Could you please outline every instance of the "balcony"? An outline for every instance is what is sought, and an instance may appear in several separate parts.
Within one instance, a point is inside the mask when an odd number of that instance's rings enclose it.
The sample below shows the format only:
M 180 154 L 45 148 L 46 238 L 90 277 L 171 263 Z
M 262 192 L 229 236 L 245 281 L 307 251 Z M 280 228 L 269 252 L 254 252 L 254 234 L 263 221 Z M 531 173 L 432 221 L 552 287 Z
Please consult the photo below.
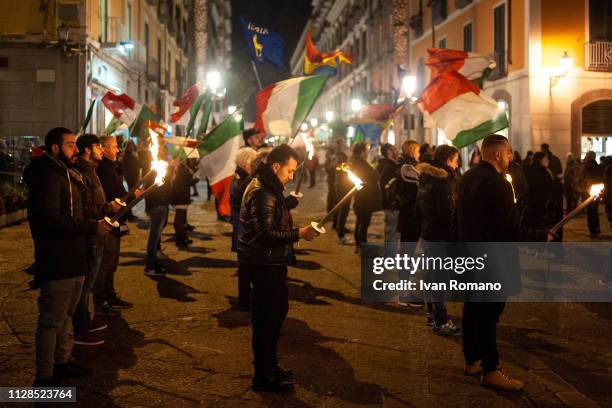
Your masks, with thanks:
M 161 23 L 167 23 L 169 19 L 169 12 L 167 2 L 163 0 L 159 2 L 158 7 L 158 18 Z
M 181 30 L 178 31 L 177 40 L 177 46 L 182 49 L 185 50 L 186 41 L 184 40 L 186 39 L 185 32 Z
M 128 65 L 133 69 L 140 71 L 144 71 L 147 60 L 146 59 L 146 49 L 143 44 L 138 41 L 131 40 L 132 48 L 126 51 L 127 55 Z
M 156 59 L 149 57 L 147 59 L 147 70 L 146 72 L 148 81 L 157 82 L 160 80 L 160 68 L 159 63 Z
M 584 69 L 589 71 L 612 72 L 612 42 L 596 41 L 592 42 L 586 43 L 584 47 Z
M 176 38 L 177 33 L 178 29 L 178 25 L 176 20 L 174 18 L 170 18 L 167 24 L 167 27 L 170 34 Z

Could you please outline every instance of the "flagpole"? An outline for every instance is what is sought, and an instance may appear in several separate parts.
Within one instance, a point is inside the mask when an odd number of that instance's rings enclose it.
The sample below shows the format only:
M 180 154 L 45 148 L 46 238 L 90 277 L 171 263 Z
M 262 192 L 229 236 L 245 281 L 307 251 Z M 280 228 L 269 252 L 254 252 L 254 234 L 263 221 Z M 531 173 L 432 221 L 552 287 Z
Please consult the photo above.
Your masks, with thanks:
M 263 88 L 262 83 L 260 78 L 259 75 L 255 62 L 251 59 L 251 64 L 257 81 L 259 88 L 260 92 Z

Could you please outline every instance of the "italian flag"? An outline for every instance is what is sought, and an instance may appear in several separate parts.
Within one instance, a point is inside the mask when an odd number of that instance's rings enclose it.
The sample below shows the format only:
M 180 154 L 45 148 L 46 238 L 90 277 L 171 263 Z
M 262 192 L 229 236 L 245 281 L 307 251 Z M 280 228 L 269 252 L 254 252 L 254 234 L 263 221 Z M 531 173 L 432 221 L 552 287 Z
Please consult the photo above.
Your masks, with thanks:
M 459 50 L 431 48 L 428 51 L 429 57 L 425 64 L 431 68 L 432 72 L 432 79 L 443 72 L 457 71 L 482 89 L 484 82 L 496 66 L 496 62 L 488 56 L 479 54 L 471 53 Z
M 117 95 L 109 91 L 102 97 L 102 102 L 106 108 L 110 110 L 115 118 L 129 126 L 132 124 L 137 117 L 137 112 L 140 112 L 141 106 L 134 101 L 130 96 L 124 93 Z
M 215 196 L 217 204 L 217 211 L 220 216 L 229 216 L 231 211 L 229 199 L 230 187 L 236 166 L 234 160 L 236 153 L 243 143 L 241 134 L 244 128 L 242 114 L 241 110 L 238 110 L 227 117 L 207 134 L 198 145 L 198 150 L 200 157 L 200 173 L 204 176 L 208 178 L 212 191 Z
M 418 106 L 425 116 L 426 122 L 441 129 L 449 140 L 457 147 L 464 147 L 491 134 L 508 127 L 508 119 L 504 110 L 500 109 L 495 101 L 482 93 L 480 87 L 457 70 L 458 63 L 453 60 L 446 60 L 438 54 L 435 65 L 428 60 L 428 64 L 433 67 L 432 80 L 419 99 Z
M 328 78 L 326 74 L 293 78 L 272 84 L 258 93 L 256 97 L 257 113 L 255 128 L 262 130 L 271 135 L 293 137 L 301 124 L 306 118 L 320 94 Z

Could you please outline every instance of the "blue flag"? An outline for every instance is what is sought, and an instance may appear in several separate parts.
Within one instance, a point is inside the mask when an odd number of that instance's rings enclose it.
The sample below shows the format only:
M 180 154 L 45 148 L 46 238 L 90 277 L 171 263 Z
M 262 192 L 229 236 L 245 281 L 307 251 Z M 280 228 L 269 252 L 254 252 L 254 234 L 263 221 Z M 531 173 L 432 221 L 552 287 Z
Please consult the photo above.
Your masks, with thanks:
M 247 41 L 251 55 L 252 60 L 259 63 L 266 61 L 277 66 L 284 66 L 284 41 L 283 37 L 267 28 L 247 20 L 243 17 L 240 17 L 242 23 L 243 33 Z

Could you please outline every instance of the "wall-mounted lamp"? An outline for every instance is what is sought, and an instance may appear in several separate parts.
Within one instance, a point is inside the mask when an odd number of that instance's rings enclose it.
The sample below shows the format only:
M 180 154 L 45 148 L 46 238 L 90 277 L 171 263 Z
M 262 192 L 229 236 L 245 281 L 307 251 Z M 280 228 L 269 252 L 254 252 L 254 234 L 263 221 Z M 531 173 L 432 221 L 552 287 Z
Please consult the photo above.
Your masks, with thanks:
M 561 70 L 560 74 L 554 75 L 549 76 L 549 93 L 552 97 L 552 88 L 556 86 L 560 80 L 566 76 L 573 67 L 573 58 L 566 53 L 568 52 L 564 52 L 564 55 L 560 58 L 560 62 L 559 62 Z

